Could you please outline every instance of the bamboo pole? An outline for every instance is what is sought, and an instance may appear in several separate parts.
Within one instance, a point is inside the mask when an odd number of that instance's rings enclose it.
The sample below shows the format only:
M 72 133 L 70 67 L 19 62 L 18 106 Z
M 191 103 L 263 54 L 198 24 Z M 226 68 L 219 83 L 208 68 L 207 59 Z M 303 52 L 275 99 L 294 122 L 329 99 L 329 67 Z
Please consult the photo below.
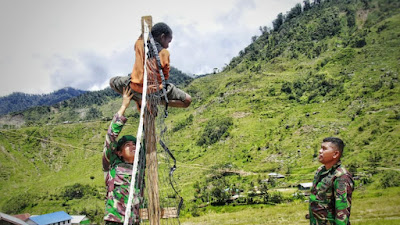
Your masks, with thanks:
M 156 146 L 155 123 L 155 117 L 151 113 L 147 112 L 145 116 L 146 125 L 145 128 L 146 157 L 147 179 L 147 187 L 149 200 L 148 205 L 148 213 L 150 225 L 159 225 L 160 223 L 161 213 L 159 199 L 158 173 L 157 155 Z

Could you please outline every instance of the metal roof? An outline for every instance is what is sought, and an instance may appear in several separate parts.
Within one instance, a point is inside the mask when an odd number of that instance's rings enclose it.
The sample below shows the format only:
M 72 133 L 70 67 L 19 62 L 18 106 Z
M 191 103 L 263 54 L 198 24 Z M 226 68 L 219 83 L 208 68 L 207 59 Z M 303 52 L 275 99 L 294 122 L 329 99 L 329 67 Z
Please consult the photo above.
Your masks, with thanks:
M 22 220 L 25 221 L 27 221 L 31 215 L 28 213 L 23 213 L 25 214 L 12 215 L 12 216 Z
M 280 178 L 284 178 L 285 176 L 284 175 L 273 172 L 274 173 L 269 173 L 268 175 L 273 177 Z
M 7 214 L 1 213 L 0 211 L 0 221 L 3 220 L 3 221 L 7 221 L 9 223 L 19 225 L 28 225 L 27 223 L 20 219 Z
M 45 225 L 60 222 L 70 220 L 73 218 L 65 212 L 63 211 L 59 211 L 53 213 L 47 214 L 31 217 L 30 218 L 32 221 L 39 225 Z
M 80 222 L 86 218 L 86 219 L 88 218 L 84 215 L 71 215 L 72 218 L 71 223 L 74 224 L 80 223 Z
M 302 183 L 298 184 L 306 188 L 311 188 L 313 184 L 312 182 L 308 182 L 306 183 Z

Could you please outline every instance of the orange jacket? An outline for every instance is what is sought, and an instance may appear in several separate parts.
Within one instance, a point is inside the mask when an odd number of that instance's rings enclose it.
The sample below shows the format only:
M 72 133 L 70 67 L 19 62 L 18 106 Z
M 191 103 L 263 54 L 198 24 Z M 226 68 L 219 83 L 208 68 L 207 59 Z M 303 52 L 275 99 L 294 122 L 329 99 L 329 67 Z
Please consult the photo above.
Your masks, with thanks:
M 131 81 L 130 86 L 132 90 L 139 93 L 143 93 L 143 86 L 144 64 L 145 58 L 144 43 L 143 38 L 141 35 L 137 41 L 136 40 L 135 47 L 135 61 L 131 75 Z M 156 81 L 159 85 L 159 90 L 163 89 L 162 82 L 161 75 L 160 75 L 158 66 L 155 58 L 151 58 L 146 61 L 147 66 L 148 78 L 148 85 L 151 92 L 157 91 L 155 87 Z M 170 65 L 170 55 L 168 49 L 162 49 L 159 53 L 162 69 L 166 81 L 169 77 Z

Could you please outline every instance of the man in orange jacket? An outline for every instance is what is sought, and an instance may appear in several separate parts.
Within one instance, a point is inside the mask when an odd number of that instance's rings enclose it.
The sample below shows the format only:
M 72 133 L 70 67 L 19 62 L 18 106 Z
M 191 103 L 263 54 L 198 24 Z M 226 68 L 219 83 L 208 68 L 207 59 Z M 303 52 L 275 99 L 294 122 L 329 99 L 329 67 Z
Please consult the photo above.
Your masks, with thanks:
M 135 43 L 135 61 L 132 72 L 129 76 L 117 76 L 110 79 L 110 85 L 112 89 L 121 94 L 123 87 L 130 87 L 133 94 L 133 98 L 136 102 L 139 109 L 140 107 L 141 95 L 143 91 L 143 85 L 145 54 L 144 48 L 145 46 L 144 39 L 142 34 Z M 151 29 L 151 33 L 155 41 L 156 48 L 160 58 L 162 70 L 166 81 L 168 81 L 170 68 L 170 54 L 168 50 L 169 44 L 172 40 L 172 29 L 166 24 L 161 22 L 154 25 Z M 152 52 L 153 51 L 149 51 L 148 56 L 149 56 L 146 64 L 148 75 L 148 93 L 153 93 L 163 88 L 161 76 L 157 65 L 156 58 Z M 174 84 L 166 82 L 166 93 L 168 100 L 168 106 L 174 107 L 187 108 L 191 103 L 191 96 L 174 85 Z

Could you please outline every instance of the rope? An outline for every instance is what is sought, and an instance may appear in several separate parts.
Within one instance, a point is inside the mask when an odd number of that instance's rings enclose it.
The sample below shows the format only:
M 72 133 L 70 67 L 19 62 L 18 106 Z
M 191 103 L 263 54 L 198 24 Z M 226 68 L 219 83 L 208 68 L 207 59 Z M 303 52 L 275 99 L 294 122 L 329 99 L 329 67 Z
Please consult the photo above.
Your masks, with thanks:
M 160 188 L 156 191 L 152 190 L 146 193 L 152 192 L 151 193 L 157 192 L 157 196 L 159 197 L 159 205 L 155 206 L 161 211 L 159 217 L 164 219 L 159 221 L 154 221 L 154 218 L 152 219 L 154 223 L 159 224 L 159 223 L 166 224 L 179 224 L 179 216 L 183 203 L 183 198 L 180 197 L 174 184 L 176 184 L 173 179 L 173 174 L 176 169 L 176 160 L 172 153 L 167 147 L 164 135 L 166 128 L 164 121 L 168 114 L 168 100 L 166 92 L 167 87 L 156 45 L 154 40 L 150 32 L 149 37 L 149 41 L 147 42 L 150 54 L 145 54 L 154 62 L 145 65 L 151 67 L 147 69 L 153 71 L 148 76 L 148 80 L 152 82 L 151 85 L 157 88 L 157 91 L 149 94 L 147 99 L 150 109 L 146 110 L 146 113 L 152 114 L 147 118 L 157 118 L 157 131 L 153 133 L 155 135 L 149 135 L 150 140 L 146 140 L 146 143 L 153 143 L 158 150 L 157 142 L 162 148 L 161 152 L 156 151 L 163 154 L 161 158 L 164 162 L 157 161 L 159 166 L 158 169 L 158 181 L 157 185 Z M 153 127 L 155 122 L 153 119 L 145 120 L 146 124 L 145 129 Z M 161 98 L 165 104 L 164 115 L 158 114 L 158 113 L 162 104 Z M 161 91 L 157 75 L 157 71 L 160 76 L 162 84 L 162 89 Z M 152 206 L 148 205 L 146 206 L 149 208 Z M 149 186 L 147 188 L 155 188 Z M 166 173 L 168 169 L 168 176 Z
M 173 167 L 170 168 L 169 177 L 169 182 L 171 186 L 175 193 L 179 198 L 180 199 L 177 212 L 178 218 L 180 213 L 181 208 L 183 205 L 183 198 L 180 196 L 179 195 L 178 191 L 176 190 L 174 185 L 173 182 L 173 174 L 176 169 L 176 160 L 172 153 L 171 152 L 161 139 L 160 140 L 159 142 L 162 147 L 163 147 L 164 151 L 168 153 L 169 156 L 173 159 L 174 163 Z
M 165 115 L 165 119 L 168 115 L 168 100 L 166 92 L 166 84 L 165 77 L 162 70 L 162 67 L 160 59 L 154 39 L 151 33 L 151 32 L 149 33 L 150 43 L 152 48 L 151 48 L 156 59 L 156 60 L 159 70 L 160 75 L 162 80 L 163 90 L 162 89 L 163 93 L 165 102 L 165 107 L 164 111 Z
M 169 183 L 179 200 L 177 211 L 177 213 L 178 219 L 179 217 L 180 211 L 183 205 L 183 199 L 179 194 L 174 185 L 173 174 L 176 169 L 177 169 L 176 164 L 176 160 L 172 153 L 168 148 L 165 143 L 162 139 L 167 129 L 165 126 L 161 127 L 162 123 L 163 125 L 164 123 L 163 119 L 159 124 L 160 124 L 160 138 L 159 143 L 163 149 L 173 161 L 173 165 L 169 170 L 169 174 L 168 179 Z M 159 72 L 161 77 L 163 89 L 162 90 L 164 96 L 165 104 L 164 115 L 164 119 L 168 117 L 168 100 L 166 90 L 166 84 L 165 77 L 162 70 L 162 67 L 159 55 L 157 51 L 156 45 L 153 37 L 150 32 L 149 36 L 150 40 L 151 48 L 156 59 L 159 70 Z
M 139 155 L 140 150 L 141 152 L 141 141 L 143 133 L 144 116 L 144 112 L 146 107 L 147 83 L 147 66 L 145 66 L 144 67 L 143 89 L 142 96 L 142 101 L 141 106 L 142 104 L 140 115 L 140 120 L 137 134 L 136 147 L 135 155 L 132 172 L 132 176 L 130 186 L 128 202 L 125 213 L 124 225 L 128 225 L 129 223 L 129 219 L 131 212 L 132 202 L 133 198 L 134 186 L 136 179 L 136 175 L 138 167 Z M 145 30 L 147 30 L 147 32 L 144 32 L 144 40 L 147 40 L 148 32 L 148 27 L 150 26 L 145 22 L 147 21 L 143 20 L 146 26 L 144 26 Z M 145 56 L 147 53 L 147 49 L 145 46 Z M 146 58 L 145 60 L 145 65 L 146 65 Z

